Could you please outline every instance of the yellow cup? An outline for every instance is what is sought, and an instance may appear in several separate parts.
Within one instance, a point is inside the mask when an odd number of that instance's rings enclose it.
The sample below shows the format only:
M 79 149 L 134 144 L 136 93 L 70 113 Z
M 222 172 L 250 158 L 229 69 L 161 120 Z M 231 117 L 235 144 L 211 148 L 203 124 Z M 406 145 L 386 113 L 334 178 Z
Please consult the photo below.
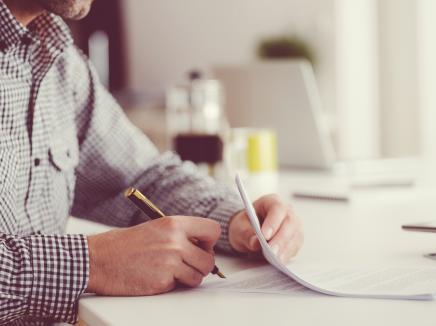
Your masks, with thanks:
M 258 130 L 254 129 L 248 134 L 246 155 L 247 161 L 247 167 L 249 172 L 272 172 L 277 171 L 278 166 L 277 151 L 277 137 L 275 131 L 267 129 L 260 129 Z

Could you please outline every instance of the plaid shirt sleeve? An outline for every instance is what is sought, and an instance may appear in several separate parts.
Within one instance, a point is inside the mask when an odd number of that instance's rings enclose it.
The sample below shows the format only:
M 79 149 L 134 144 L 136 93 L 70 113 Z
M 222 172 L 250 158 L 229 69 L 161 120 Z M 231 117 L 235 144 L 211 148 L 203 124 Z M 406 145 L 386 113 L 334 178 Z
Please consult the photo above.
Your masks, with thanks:
M 72 215 L 90 219 L 116 226 L 127 226 L 148 220 L 121 193 L 130 186 L 137 187 L 168 215 L 191 215 L 211 218 L 219 222 L 222 228 L 222 235 L 218 243 L 218 249 L 231 251 L 228 241 L 228 224 L 230 217 L 243 207 L 234 191 L 217 183 L 207 176 L 200 175 L 193 164 L 181 161 L 177 156 L 171 153 L 159 154 L 154 146 L 146 136 L 128 121 L 119 106 L 99 82 L 94 69 L 83 56 L 74 70 L 76 80 L 80 80 L 76 93 L 80 95 L 76 117 L 79 132 L 80 162 L 76 171 L 77 177 L 75 197 Z M 87 80 L 83 83 L 83 76 L 87 76 Z
M 59 321 L 71 323 L 76 323 L 78 298 L 86 288 L 88 280 L 88 263 L 87 242 L 84 236 L 78 235 L 35 235 L 24 237 L 18 237 L 4 234 L 0 234 L 0 291 L 0 324 L 11 324 L 15 322 L 31 323 L 49 321 Z

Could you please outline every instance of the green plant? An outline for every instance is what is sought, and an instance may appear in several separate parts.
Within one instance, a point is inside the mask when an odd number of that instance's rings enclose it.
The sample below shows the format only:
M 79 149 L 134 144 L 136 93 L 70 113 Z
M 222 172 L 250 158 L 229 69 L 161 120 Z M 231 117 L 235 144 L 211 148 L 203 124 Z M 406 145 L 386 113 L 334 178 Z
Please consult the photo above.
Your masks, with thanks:
M 279 36 L 277 37 L 273 37 L 267 38 L 261 41 L 258 46 L 257 51 L 259 57 L 263 59 L 278 59 L 301 58 L 305 58 L 313 64 L 315 60 L 313 52 L 309 45 L 303 40 L 296 36 Z

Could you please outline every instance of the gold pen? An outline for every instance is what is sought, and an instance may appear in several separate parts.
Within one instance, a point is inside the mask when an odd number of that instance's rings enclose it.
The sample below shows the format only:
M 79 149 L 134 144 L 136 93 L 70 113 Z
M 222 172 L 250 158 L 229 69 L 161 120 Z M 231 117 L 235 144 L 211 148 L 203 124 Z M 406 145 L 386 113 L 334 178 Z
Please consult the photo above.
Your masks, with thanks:
M 152 219 L 156 219 L 158 218 L 165 217 L 165 214 L 157 207 L 144 195 L 136 188 L 131 187 L 126 190 L 124 195 L 149 217 Z M 216 265 L 215 265 L 211 273 L 217 275 L 221 278 L 226 278 L 224 274 L 220 271 Z

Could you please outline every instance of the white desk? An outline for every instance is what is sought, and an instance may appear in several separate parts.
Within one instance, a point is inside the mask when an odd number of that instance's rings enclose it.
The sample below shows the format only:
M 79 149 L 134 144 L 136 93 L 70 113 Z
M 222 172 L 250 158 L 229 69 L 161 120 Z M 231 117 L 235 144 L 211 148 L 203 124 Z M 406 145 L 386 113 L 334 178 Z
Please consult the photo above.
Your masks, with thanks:
M 216 293 L 185 290 L 162 295 L 149 297 L 120 298 L 116 297 L 83 297 L 80 302 L 80 318 L 89 325 L 206 325 L 210 326 L 235 325 L 372 325 L 435 325 L 436 302 L 379 300 L 339 298 L 316 294 L 304 297 L 263 294 Z M 436 188 L 403 188 L 386 190 L 358 191 L 350 203 L 342 203 L 302 200 L 294 201 L 294 207 L 304 223 L 306 239 L 304 247 L 297 259 L 307 259 L 314 260 L 323 259 L 372 264 L 378 261 L 391 262 L 395 264 L 425 264 L 434 266 L 436 262 L 422 257 L 423 253 L 436 251 L 436 234 L 412 233 L 402 231 L 400 227 L 402 223 L 436 219 Z M 322 182 L 327 184 L 331 179 L 315 174 L 286 174 L 281 179 L 280 192 L 289 196 L 291 189 L 301 184 Z M 261 262 L 249 262 L 222 256 L 217 256 L 217 263 L 224 272 L 229 274 L 235 271 L 261 264 Z

